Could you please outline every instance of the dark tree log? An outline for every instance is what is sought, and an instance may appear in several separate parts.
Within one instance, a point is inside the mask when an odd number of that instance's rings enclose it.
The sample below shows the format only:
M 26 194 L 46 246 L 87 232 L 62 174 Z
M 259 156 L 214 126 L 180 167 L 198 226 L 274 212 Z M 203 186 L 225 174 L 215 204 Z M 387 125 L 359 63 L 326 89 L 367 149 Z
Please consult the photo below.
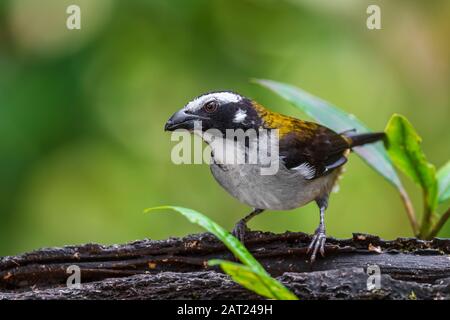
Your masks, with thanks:
M 180 238 L 172 238 L 161 241 L 144 240 L 123 245 L 105 246 L 94 244 L 43 249 L 17 256 L 0 258 L 0 299 L 220 299 L 259 299 L 256 295 L 234 283 L 216 267 L 208 267 L 206 261 L 215 258 L 235 260 L 226 248 L 211 234 L 198 234 Z M 306 249 L 311 236 L 301 233 L 289 233 L 279 234 L 251 232 L 245 245 L 271 274 L 281 281 L 302 299 L 340 299 L 344 298 L 363 299 L 450 299 L 450 239 L 436 239 L 428 241 L 407 238 L 385 241 L 375 236 L 355 233 L 352 239 L 339 240 L 331 238 L 327 240 L 326 257 L 320 259 L 311 267 L 306 260 Z M 379 266 L 381 273 L 381 289 L 369 291 L 367 287 L 367 266 Z M 68 277 L 67 268 L 76 264 L 81 270 L 82 288 L 67 288 L 66 283 Z

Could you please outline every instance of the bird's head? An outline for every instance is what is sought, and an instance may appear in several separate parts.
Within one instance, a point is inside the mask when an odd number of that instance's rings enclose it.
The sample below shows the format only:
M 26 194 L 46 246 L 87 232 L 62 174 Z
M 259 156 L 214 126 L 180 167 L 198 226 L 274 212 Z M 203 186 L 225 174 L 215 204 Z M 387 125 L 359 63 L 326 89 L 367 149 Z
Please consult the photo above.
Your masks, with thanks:
M 238 94 L 231 92 L 212 92 L 200 96 L 191 101 L 185 106 L 170 117 L 165 126 L 165 131 L 173 131 L 177 129 L 185 129 L 190 131 L 194 130 L 194 123 L 197 121 L 201 122 L 202 131 L 213 129 L 218 130 L 223 133 L 228 129 L 241 129 L 246 130 L 251 128 L 256 129 L 262 125 L 261 115 L 261 107 L 251 100 Z

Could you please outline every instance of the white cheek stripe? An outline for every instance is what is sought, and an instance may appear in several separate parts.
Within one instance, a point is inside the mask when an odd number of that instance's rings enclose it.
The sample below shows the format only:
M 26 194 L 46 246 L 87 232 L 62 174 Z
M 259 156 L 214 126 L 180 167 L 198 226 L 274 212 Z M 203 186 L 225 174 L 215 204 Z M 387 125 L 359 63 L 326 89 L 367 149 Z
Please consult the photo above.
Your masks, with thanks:
M 240 109 L 239 108 L 235 114 L 233 121 L 235 123 L 241 123 L 245 120 L 247 116 L 247 112 L 244 110 Z
M 194 112 L 198 110 L 207 102 L 213 100 L 215 100 L 222 104 L 231 103 L 236 103 L 242 100 L 242 97 L 234 93 L 230 92 L 217 92 L 215 93 L 211 93 L 203 95 L 195 99 L 187 104 L 184 109 L 189 111 Z

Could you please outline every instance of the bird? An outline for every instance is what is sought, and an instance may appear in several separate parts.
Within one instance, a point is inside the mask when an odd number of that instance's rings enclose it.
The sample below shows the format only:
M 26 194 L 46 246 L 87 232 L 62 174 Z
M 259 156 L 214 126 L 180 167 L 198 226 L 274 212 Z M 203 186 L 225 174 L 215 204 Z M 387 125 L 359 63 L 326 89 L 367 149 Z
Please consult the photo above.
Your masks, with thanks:
M 314 200 L 319 209 L 319 224 L 307 249 L 310 264 L 314 263 L 319 253 L 324 257 L 326 240 L 325 215 L 328 205 L 330 193 L 342 172 L 352 148 L 383 140 L 385 136 L 384 132 L 374 132 L 356 133 L 355 129 L 338 133 L 327 127 L 320 124 L 291 117 L 272 111 L 255 101 L 232 91 L 216 91 L 203 94 L 195 98 L 171 116 L 165 125 L 165 131 L 173 131 L 181 129 L 200 135 L 211 148 L 210 170 L 216 181 L 232 196 L 253 209 L 249 214 L 237 222 L 232 232 L 240 241 L 245 241 L 245 235 L 249 230 L 246 223 L 266 210 L 290 210 L 304 206 Z M 215 139 L 205 133 L 214 130 L 214 137 L 220 137 L 227 143 L 231 142 L 226 133 L 230 130 L 272 130 L 276 132 L 277 144 L 277 158 L 270 161 L 277 161 L 278 169 L 275 174 L 261 174 L 262 163 L 229 163 L 222 160 L 231 149 L 223 149 L 224 143 L 214 143 Z M 241 145 L 232 143 L 232 148 L 241 148 L 246 152 L 257 143 L 257 139 L 248 139 Z M 201 130 L 195 130 L 196 124 L 201 124 Z

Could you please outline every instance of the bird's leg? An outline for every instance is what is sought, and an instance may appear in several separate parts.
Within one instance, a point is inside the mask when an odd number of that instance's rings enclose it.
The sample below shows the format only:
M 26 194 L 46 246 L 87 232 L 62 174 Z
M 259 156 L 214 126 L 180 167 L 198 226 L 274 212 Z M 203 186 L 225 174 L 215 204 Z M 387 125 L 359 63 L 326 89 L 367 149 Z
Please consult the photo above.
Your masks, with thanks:
M 316 259 L 317 252 L 319 251 L 323 258 L 325 253 L 324 251 L 324 247 L 326 240 L 325 228 L 324 219 L 325 211 L 327 207 L 328 203 L 328 196 L 326 196 L 315 200 L 320 209 L 320 222 L 318 227 L 316 230 L 312 240 L 308 248 L 307 253 L 308 255 L 311 251 L 310 263 L 313 264 Z
M 238 238 L 241 242 L 243 242 L 245 237 L 245 233 L 249 230 L 247 226 L 247 222 L 255 216 L 259 214 L 265 210 L 261 209 L 257 209 L 255 208 L 252 212 L 238 222 L 235 226 L 232 232 L 234 236 Z

